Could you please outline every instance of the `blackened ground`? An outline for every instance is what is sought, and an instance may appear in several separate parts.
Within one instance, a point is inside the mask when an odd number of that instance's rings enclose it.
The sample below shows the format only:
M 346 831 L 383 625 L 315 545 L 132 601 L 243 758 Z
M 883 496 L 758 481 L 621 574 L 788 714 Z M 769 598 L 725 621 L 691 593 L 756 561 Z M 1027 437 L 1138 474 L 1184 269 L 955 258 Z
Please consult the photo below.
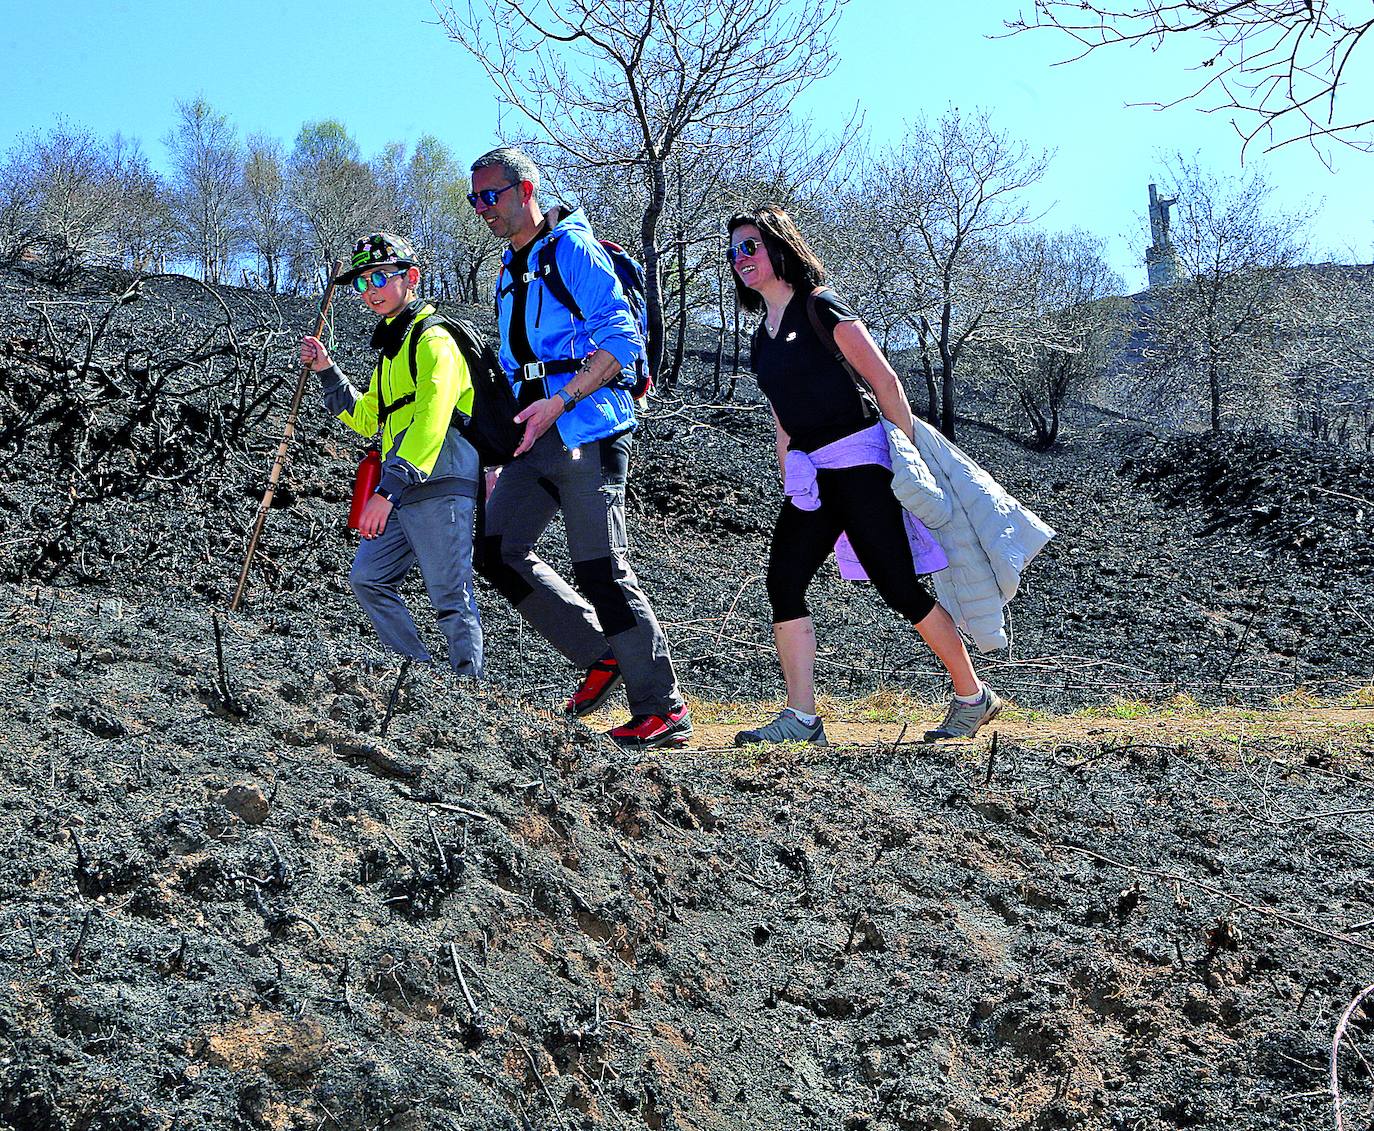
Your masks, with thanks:
M 1370 465 L 1328 446 L 1281 445 L 1252 437 L 1157 439 L 1139 427 L 1083 428 L 1050 455 L 1030 451 L 994 429 L 966 422 L 959 439 L 978 460 L 1060 532 L 1031 568 L 1011 610 L 1012 648 L 985 660 L 988 677 L 1024 705 L 1057 711 L 1118 696 L 1165 698 L 1184 690 L 1203 701 L 1265 702 L 1296 687 L 1335 693 L 1368 679 L 1373 611 L 1370 558 Z M 86 276 L 79 292 L 45 296 L 25 275 L 0 276 L 0 378 L 7 402 L 0 426 L 6 473 L 0 485 L 0 521 L 14 533 L 0 543 L 0 580 L 94 585 L 109 593 L 135 593 L 149 584 L 202 607 L 227 605 L 294 384 L 294 340 L 314 320 L 310 301 L 206 289 L 180 276 L 143 280 L 135 298 L 112 306 L 128 284 L 112 276 Z M 630 482 L 634 564 L 665 623 L 685 686 L 711 698 L 766 697 L 779 689 L 763 582 L 767 540 L 780 502 L 769 414 L 758 399 L 711 408 L 689 391 L 686 399 L 658 401 L 641 427 Z M 329 641 L 362 657 L 380 655 L 345 581 L 354 544 L 343 526 L 359 439 L 323 413 L 311 378 L 295 445 L 252 574 L 249 606 L 256 614 L 308 609 Z M 811 594 L 821 645 L 818 672 L 825 690 L 845 694 L 891 685 L 939 697 L 946 684 L 932 657 L 866 586 L 843 583 L 828 567 Z M 576 673 L 527 631 L 493 591 L 483 591 L 482 609 L 491 641 L 490 668 L 496 685 L 537 700 L 565 695 Z M 345 296 L 335 306 L 335 350 L 351 373 L 367 372 L 370 317 Z M 557 523 L 543 547 L 553 562 L 563 560 Z M 442 644 L 422 614 L 426 639 Z M 105 327 L 92 350 L 91 327 Z
M 962 746 L 626 757 L 590 731 L 503 693 L 413 671 L 384 739 L 378 736 L 394 676 L 322 654 L 309 615 L 238 619 L 224 638 L 227 682 L 221 683 L 208 615 L 179 603 L 7 586 L 0 594 L 5 640 L 0 665 L 11 691 L 0 800 L 5 853 L 0 879 L 0 1123 L 25 1131 L 107 1128 L 627 1128 L 1284 1128 L 1321 1125 L 1330 1035 L 1343 1005 L 1370 979 L 1372 788 L 1367 751 L 1217 739 L 1190 745 Z M 1341 1066 L 1351 1117 L 1369 1112 L 1369 1081 L 1351 1050 Z
M 15 274 L 0 278 L 0 626 L 0 676 L 7 688 L 0 792 L 0 1122 L 23 1131 L 444 1128 L 1275 1128 L 1324 1124 L 1327 1059 L 1336 1017 L 1372 976 L 1369 746 L 1219 736 L 1187 743 L 964 746 L 628 757 L 553 711 L 576 675 L 484 591 L 492 678 L 480 688 L 414 668 L 381 735 L 397 667 L 380 654 L 346 587 L 352 545 L 342 528 L 355 443 L 320 411 L 313 388 L 244 613 L 223 619 L 220 666 L 211 611 L 225 609 L 284 414 L 294 344 L 310 305 L 153 278 L 121 304 L 128 280 L 88 276 L 74 293 L 46 294 Z M 960 441 L 1061 533 L 1027 573 L 1009 654 L 986 661 L 988 676 L 1021 705 L 1051 712 L 1123 696 L 1264 702 L 1297 686 L 1335 692 L 1368 681 L 1371 590 L 1359 500 L 1369 496 L 1364 468 L 1325 449 L 1281 448 L 1285 469 L 1231 504 L 1254 451 L 1103 428 L 1047 456 L 970 425 Z M 777 694 L 761 571 L 778 496 L 767 412 L 758 403 L 709 408 L 686 399 L 658 403 L 638 443 L 631 498 L 636 565 L 665 622 L 688 690 L 715 700 Z M 814 591 L 825 690 L 841 694 L 885 686 L 944 693 L 933 664 L 865 589 L 825 577 Z M 1300 501 L 1332 535 L 1295 547 L 1253 529 L 1254 508 Z M 365 320 L 345 302 L 335 332 L 347 369 L 366 369 Z M 1369 1119 L 1370 1081 L 1350 1049 L 1340 1061 L 1348 1118 Z M 1180 474 L 1214 451 L 1216 473 Z

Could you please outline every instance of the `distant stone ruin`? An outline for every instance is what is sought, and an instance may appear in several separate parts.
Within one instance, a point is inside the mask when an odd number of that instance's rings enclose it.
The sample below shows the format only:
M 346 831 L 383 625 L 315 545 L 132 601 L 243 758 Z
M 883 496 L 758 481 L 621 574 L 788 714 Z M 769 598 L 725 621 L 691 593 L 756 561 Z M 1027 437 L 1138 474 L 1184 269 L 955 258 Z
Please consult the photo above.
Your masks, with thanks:
M 1153 243 L 1146 251 L 1145 258 L 1148 276 L 1148 284 L 1151 289 L 1172 284 L 1178 280 L 1178 259 L 1169 235 L 1169 210 L 1179 198 L 1158 196 L 1156 184 L 1149 184 L 1149 218 Z

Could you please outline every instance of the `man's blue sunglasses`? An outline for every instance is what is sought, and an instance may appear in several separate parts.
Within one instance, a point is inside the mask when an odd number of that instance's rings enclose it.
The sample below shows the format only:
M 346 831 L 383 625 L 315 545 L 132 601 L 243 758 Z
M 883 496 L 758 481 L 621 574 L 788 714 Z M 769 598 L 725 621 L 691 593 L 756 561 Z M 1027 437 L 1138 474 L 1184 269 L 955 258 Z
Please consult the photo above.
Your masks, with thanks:
M 488 207 L 494 207 L 502 193 L 523 182 L 516 181 L 509 184 L 499 189 L 484 189 L 467 194 L 467 198 L 471 206 L 476 208 L 480 202 Z
M 386 285 L 391 278 L 404 274 L 408 271 L 409 267 L 403 267 L 396 271 L 388 272 L 379 269 L 354 279 L 352 284 L 357 293 L 364 294 L 368 291 L 369 287 L 380 289 Z

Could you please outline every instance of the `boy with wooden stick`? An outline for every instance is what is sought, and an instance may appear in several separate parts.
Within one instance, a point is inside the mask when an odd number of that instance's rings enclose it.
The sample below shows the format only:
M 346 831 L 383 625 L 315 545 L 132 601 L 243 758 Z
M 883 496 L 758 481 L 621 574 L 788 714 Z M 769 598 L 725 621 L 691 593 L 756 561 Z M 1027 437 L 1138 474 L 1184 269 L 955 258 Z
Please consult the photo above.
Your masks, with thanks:
M 470 415 L 475 395 L 467 366 L 452 336 L 437 325 L 425 326 L 435 307 L 418 299 L 419 265 L 411 243 L 393 233 L 377 232 L 360 239 L 340 284 L 351 284 L 379 320 L 370 344 L 379 354 L 365 393 L 352 386 L 316 336 L 301 339 L 300 360 L 320 376 L 325 406 L 351 429 L 368 439 L 381 429 L 381 474 L 378 486 L 366 503 L 358 526 L 362 539 L 350 572 L 350 585 L 387 649 L 424 662 L 432 662 L 399 591 L 402 580 L 417 563 L 440 629 L 448 641 L 449 664 L 458 675 L 481 677 L 483 660 L 483 638 L 472 578 L 474 511 L 480 467 L 478 455 L 453 424 L 455 408 Z

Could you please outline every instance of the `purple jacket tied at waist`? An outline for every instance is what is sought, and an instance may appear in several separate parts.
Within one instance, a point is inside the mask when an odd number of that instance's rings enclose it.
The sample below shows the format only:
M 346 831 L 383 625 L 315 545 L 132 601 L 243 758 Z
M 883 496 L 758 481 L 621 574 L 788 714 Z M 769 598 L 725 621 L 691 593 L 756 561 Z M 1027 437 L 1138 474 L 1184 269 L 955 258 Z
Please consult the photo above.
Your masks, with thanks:
M 793 450 L 787 452 L 784 465 L 785 495 L 802 511 L 815 511 L 821 503 L 816 477 L 817 469 L 841 469 L 875 463 L 891 470 L 892 463 L 885 429 L 880 421 L 871 427 L 852 434 L 809 453 Z M 924 525 L 910 511 L 902 510 L 916 575 L 930 574 L 946 568 L 949 564 L 944 552 Z M 841 577 L 854 581 L 867 581 L 868 577 L 852 548 L 847 535 L 842 534 L 834 548 Z

